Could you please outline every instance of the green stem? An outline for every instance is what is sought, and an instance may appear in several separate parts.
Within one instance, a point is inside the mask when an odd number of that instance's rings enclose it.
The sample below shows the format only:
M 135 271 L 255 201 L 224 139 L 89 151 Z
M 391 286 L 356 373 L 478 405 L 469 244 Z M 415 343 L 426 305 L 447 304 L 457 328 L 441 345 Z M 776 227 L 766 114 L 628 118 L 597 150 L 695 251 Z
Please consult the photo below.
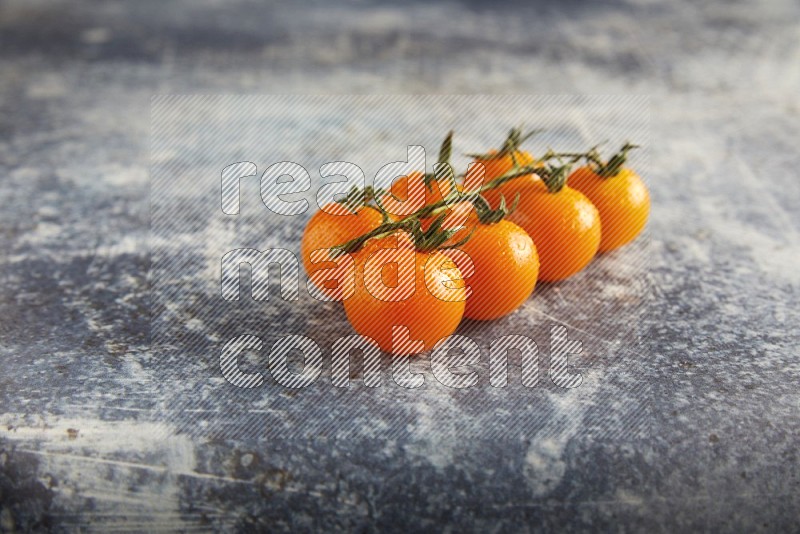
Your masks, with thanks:
M 365 234 L 339 245 L 332 247 L 346 252 L 353 252 L 359 249 L 367 240 L 385 236 L 381 234 L 390 234 L 397 229 L 408 229 L 413 222 L 422 218 L 431 216 L 436 211 L 449 206 L 448 200 L 444 199 L 435 203 L 428 205 L 398 221 L 385 223 Z M 477 190 L 459 195 L 458 202 L 472 201 L 484 192 L 497 188 L 509 181 L 519 177 L 535 173 L 538 167 L 532 166 L 525 166 L 509 172 L 492 180 Z

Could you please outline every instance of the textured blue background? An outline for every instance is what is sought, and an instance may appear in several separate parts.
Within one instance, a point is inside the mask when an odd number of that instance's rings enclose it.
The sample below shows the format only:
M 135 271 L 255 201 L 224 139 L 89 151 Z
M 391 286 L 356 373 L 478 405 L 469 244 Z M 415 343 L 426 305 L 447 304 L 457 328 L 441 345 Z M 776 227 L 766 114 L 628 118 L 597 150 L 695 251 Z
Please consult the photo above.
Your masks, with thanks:
M 0 335 L 0 529 L 191 530 L 221 529 L 322 530 L 629 530 L 798 531 L 798 451 L 799 231 L 800 8 L 796 2 L 661 3 L 646 1 L 512 3 L 501 8 L 485 2 L 409 3 L 402 7 L 370 2 L 284 6 L 254 2 L 34 2 L 18 0 L 0 3 L 0 249 L 3 253 Z M 447 417 L 453 403 L 480 420 L 482 405 L 467 398 L 408 411 L 404 432 L 337 432 L 334 425 L 304 439 L 255 438 L 233 426 L 213 433 L 213 425 L 237 407 L 204 405 L 216 385 L 197 383 L 179 405 L 153 387 L 156 372 L 189 373 L 185 357 L 155 362 L 148 349 L 149 99 L 155 93 L 296 93 L 633 93 L 650 95 L 649 183 L 652 187 L 650 307 L 639 326 L 642 363 L 635 373 L 619 374 L 619 398 L 606 398 L 611 413 L 627 413 L 636 402 L 650 407 L 646 434 L 602 439 L 550 416 L 546 433 L 500 439 Z M 281 411 L 264 414 L 288 426 L 298 424 L 288 396 Z M 330 408 L 347 420 L 356 410 L 345 403 Z M 563 413 L 570 405 L 550 404 L 547 413 Z

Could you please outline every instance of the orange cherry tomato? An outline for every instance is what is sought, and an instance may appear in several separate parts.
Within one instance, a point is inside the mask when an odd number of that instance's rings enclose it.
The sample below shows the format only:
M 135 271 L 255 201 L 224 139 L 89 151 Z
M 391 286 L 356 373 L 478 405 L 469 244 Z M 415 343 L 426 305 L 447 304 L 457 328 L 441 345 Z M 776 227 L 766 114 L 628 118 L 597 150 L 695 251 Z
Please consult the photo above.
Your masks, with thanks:
M 520 199 L 517 208 L 507 219 L 521 226 L 532 238 L 538 252 L 540 262 L 539 279 L 546 281 L 562 280 L 582 270 L 596 255 L 601 238 L 601 223 L 598 211 L 588 198 L 578 191 L 565 185 L 559 192 L 551 193 L 543 181 L 534 175 L 526 175 L 508 182 L 496 189 L 485 192 L 484 196 L 493 204 L 499 201 L 501 193 L 507 199 L 512 199 L 519 193 Z
M 311 279 L 318 270 L 337 267 L 337 263 L 333 261 L 312 261 L 311 254 L 314 250 L 327 249 L 339 245 L 377 228 L 382 222 L 382 215 L 376 210 L 370 207 L 362 207 L 355 215 L 339 204 L 329 204 L 314 214 L 306 225 L 301 242 L 301 255 L 304 267 Z M 332 295 L 337 283 L 333 280 L 328 280 L 318 288 L 327 294 Z
M 649 216 L 650 206 L 649 192 L 641 178 L 633 171 L 624 167 L 614 176 L 605 178 L 597 174 L 592 167 L 584 166 L 574 171 L 568 179 L 569 185 L 586 195 L 596 207 L 600 215 L 602 227 L 602 234 L 599 250 L 603 252 L 613 250 L 635 239 L 643 229 Z
M 432 349 L 437 342 L 455 331 L 463 315 L 465 304 L 466 294 L 460 272 L 451 260 L 439 252 L 426 253 L 414 250 L 412 246 L 398 254 L 405 254 L 404 259 L 381 266 L 377 255 L 383 252 L 397 252 L 403 233 L 398 233 L 387 237 L 370 241 L 359 251 L 354 254 L 356 269 L 356 287 L 354 295 L 344 301 L 344 308 L 349 321 L 356 332 L 374 339 L 382 350 L 400 355 L 408 355 Z M 392 344 L 398 329 L 404 332 L 403 339 L 412 341 Z M 380 288 L 385 286 L 387 294 L 380 294 Z
M 468 241 L 458 248 L 469 256 L 474 266 L 474 274 L 465 280 L 471 288 L 471 293 L 467 298 L 464 316 L 472 319 L 487 320 L 498 318 L 508 314 L 517 309 L 530 295 L 535 287 L 539 270 L 539 258 L 533 241 L 526 231 L 516 224 L 506 219 L 490 224 L 477 223 Z

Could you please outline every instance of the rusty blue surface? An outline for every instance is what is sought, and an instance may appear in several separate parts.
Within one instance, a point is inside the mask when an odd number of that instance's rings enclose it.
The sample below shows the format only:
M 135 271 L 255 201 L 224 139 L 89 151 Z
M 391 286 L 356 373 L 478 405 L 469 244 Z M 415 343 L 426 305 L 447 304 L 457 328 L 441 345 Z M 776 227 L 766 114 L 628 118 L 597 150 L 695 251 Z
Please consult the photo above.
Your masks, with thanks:
M 71 530 L 453 530 L 540 531 L 632 530 L 793 531 L 798 530 L 798 392 L 798 226 L 800 40 L 797 3 L 662 4 L 629 0 L 599 4 L 583 2 L 515 4 L 505 12 L 482 2 L 393 5 L 377 3 L 283 7 L 253 3 L 57 3 L 4 2 L 0 7 L 0 162 L 2 280 L 0 422 L 0 528 Z M 546 400 L 540 418 L 514 419 L 529 398 L 519 388 L 489 403 L 479 390 L 430 396 L 430 405 L 396 387 L 373 406 L 359 403 L 328 386 L 319 397 L 332 407 L 302 439 L 279 432 L 255 432 L 266 421 L 294 428 L 303 422 L 303 399 L 283 391 L 259 414 L 216 402 L 213 369 L 213 356 L 180 350 L 159 360 L 149 349 L 149 100 L 154 93 L 294 93 L 632 93 L 649 95 L 651 130 L 647 164 L 654 206 L 649 228 L 649 301 L 638 325 L 639 344 L 594 350 L 607 362 L 626 362 L 593 399 L 603 414 L 642 413 L 631 408 L 647 405 L 647 431 L 633 435 L 603 433 L 569 421 L 570 404 Z M 490 432 L 489 404 L 506 434 Z M 526 433 L 534 421 L 548 431 Z

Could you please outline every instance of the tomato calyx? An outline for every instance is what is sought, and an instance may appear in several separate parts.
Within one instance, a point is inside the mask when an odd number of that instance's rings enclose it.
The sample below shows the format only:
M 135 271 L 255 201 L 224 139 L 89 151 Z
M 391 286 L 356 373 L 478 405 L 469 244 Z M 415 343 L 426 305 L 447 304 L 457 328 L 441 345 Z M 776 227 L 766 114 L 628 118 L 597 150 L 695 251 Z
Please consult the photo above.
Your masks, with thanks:
M 388 213 L 382 206 L 379 199 L 386 193 L 382 189 L 371 186 L 367 186 L 363 189 L 354 186 L 350 190 L 344 197 L 336 201 L 337 204 L 341 205 L 353 214 L 364 208 L 377 210 L 382 216 L 384 224 L 392 220 Z
M 466 236 L 454 243 L 445 244 L 456 234 L 461 231 L 462 227 L 450 229 L 443 229 L 442 225 L 448 214 L 445 211 L 437 216 L 427 229 L 423 231 L 421 219 L 416 219 L 412 220 L 410 226 L 410 231 L 416 249 L 422 252 L 428 252 L 436 249 L 451 248 L 457 248 L 463 245 L 471 238 L 475 228 L 472 229 Z
M 490 204 L 486 198 L 482 195 L 477 195 L 473 203 L 475 207 L 477 216 L 481 224 L 489 225 L 498 223 L 517 209 L 521 194 L 517 193 L 510 207 L 507 206 L 505 196 L 501 194 L 498 208 L 492 209 Z
M 560 192 L 566 185 L 569 174 L 576 160 L 574 160 L 558 165 L 547 163 L 544 166 L 537 168 L 536 173 L 545 185 L 549 193 L 554 194 Z
M 603 178 L 611 178 L 617 176 L 627 160 L 628 152 L 633 149 L 640 147 L 627 141 L 621 148 L 620 151 L 615 154 L 604 163 L 596 149 L 592 149 L 593 155 L 592 161 L 596 164 L 595 173 Z
M 440 146 L 439 156 L 437 162 L 442 163 L 449 164 L 451 156 L 452 150 L 452 139 L 454 134 L 454 130 L 450 130 Z
M 428 191 L 432 192 L 434 182 L 445 181 L 449 182 L 450 186 L 448 196 L 452 196 L 454 192 L 457 193 L 455 177 L 450 164 L 450 160 L 452 152 L 452 139 L 455 131 L 450 130 L 440 146 L 439 155 L 437 161 L 434 165 L 434 172 L 423 174 L 423 182 Z
M 502 157 L 509 154 L 516 168 L 518 165 L 516 154 L 521 144 L 530 138 L 544 131 L 543 129 L 535 129 L 525 132 L 522 126 L 511 128 L 507 137 L 499 150 L 481 154 L 477 153 L 467 153 L 466 156 L 471 157 L 479 161 L 484 161 Z
M 609 158 L 607 161 L 603 159 L 599 151 L 599 144 L 593 147 L 584 153 L 559 153 L 548 150 L 543 159 L 567 157 L 573 158 L 573 162 L 583 159 L 592 167 L 595 174 L 605 179 L 612 178 L 618 175 L 627 161 L 628 153 L 632 150 L 641 146 L 629 142 L 625 142 L 618 152 Z

